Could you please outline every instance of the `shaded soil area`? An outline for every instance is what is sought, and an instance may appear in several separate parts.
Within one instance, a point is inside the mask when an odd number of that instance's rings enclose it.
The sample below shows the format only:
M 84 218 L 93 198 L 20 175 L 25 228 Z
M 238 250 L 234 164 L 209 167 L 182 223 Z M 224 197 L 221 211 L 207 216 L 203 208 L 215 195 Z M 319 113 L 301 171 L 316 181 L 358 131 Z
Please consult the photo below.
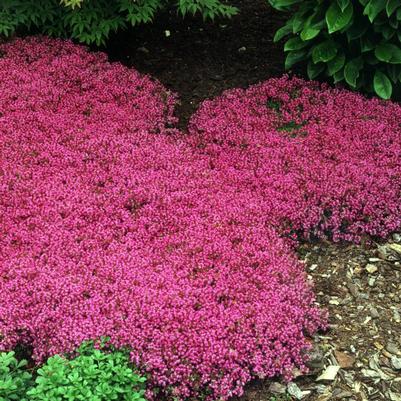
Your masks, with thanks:
M 246 87 L 274 76 L 283 75 L 284 58 L 281 44 L 273 44 L 274 33 L 284 23 L 285 15 L 278 13 L 269 6 L 266 0 L 237 0 L 232 2 L 241 12 L 230 20 L 221 20 L 205 24 L 200 17 L 183 19 L 178 18 L 175 8 L 160 15 L 154 24 L 141 26 L 128 32 L 119 33 L 110 39 L 107 49 L 110 58 L 136 68 L 140 72 L 152 75 L 158 79 L 168 88 L 178 94 L 181 103 L 177 109 L 177 114 L 180 119 L 180 128 L 185 130 L 188 120 L 202 100 L 216 96 L 226 89 L 238 87 Z
M 330 319 L 328 331 L 315 336 L 309 362 L 310 371 L 306 376 L 294 371 L 294 382 L 286 383 L 280 379 L 254 382 L 248 387 L 241 401 L 275 401 L 294 400 L 321 401 L 338 400 L 361 401 L 380 400 L 401 401 L 401 284 L 401 236 L 397 233 L 384 244 L 374 244 L 368 247 L 345 244 L 337 245 L 323 243 L 302 245 L 299 250 L 300 259 L 304 261 L 309 279 L 315 285 L 318 303 L 329 311 Z M 222 20 L 206 24 L 199 18 L 178 19 L 175 10 L 167 11 L 158 18 L 155 24 L 144 26 L 112 36 L 106 50 L 112 60 L 122 62 L 156 78 L 179 96 L 180 104 L 176 111 L 181 129 L 185 130 L 190 117 L 203 99 L 215 97 L 228 88 L 243 87 L 283 74 L 284 57 L 281 44 L 273 44 L 274 33 L 283 23 L 286 16 L 271 9 L 265 0 L 235 0 L 234 4 L 240 8 L 240 13 L 231 20 Z M 302 75 L 302 70 L 296 70 L 297 75 Z

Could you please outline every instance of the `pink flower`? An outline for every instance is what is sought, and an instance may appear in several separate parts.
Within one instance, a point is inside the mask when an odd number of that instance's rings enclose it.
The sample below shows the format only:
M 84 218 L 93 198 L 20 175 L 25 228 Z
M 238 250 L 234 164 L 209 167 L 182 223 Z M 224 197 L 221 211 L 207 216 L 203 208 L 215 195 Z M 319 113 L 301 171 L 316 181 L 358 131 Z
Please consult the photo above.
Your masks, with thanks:
M 241 394 L 245 384 L 253 378 L 289 374 L 295 366 L 302 368 L 309 335 L 324 324 L 324 315 L 314 304 L 314 296 L 293 250 L 295 235 L 331 236 L 335 239 L 359 240 L 363 234 L 383 236 L 400 227 L 400 106 L 375 100 L 370 101 L 351 93 L 320 88 L 317 84 L 283 78 L 243 90 L 230 91 L 214 101 L 206 101 L 191 121 L 192 138 L 172 129 L 175 97 L 158 83 L 120 65 L 108 63 L 105 56 L 64 41 L 41 38 L 29 38 L 2 45 L 0 63 L 0 273 L 0 346 L 6 350 L 21 342 L 32 346 L 38 363 L 49 355 L 72 350 L 86 339 L 109 335 L 116 346 L 130 346 L 132 361 L 150 375 L 151 386 L 160 388 L 166 396 L 185 398 L 207 393 L 210 400 Z

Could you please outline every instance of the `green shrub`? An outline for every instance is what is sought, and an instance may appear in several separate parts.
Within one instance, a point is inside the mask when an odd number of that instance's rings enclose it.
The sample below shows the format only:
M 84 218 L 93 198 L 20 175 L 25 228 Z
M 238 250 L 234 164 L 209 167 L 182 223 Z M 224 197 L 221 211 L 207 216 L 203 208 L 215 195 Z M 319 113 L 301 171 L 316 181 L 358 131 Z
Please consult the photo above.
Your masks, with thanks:
M 205 19 L 213 19 L 219 16 L 229 17 L 236 13 L 236 8 L 225 4 L 220 0 L 96 0 L 0 0 L 0 34 L 7 36 L 11 35 L 18 29 L 35 29 L 45 34 L 76 39 L 82 43 L 99 45 L 104 44 L 110 33 L 118 29 L 152 21 L 157 11 L 173 3 L 182 15 L 201 13 Z
M 74 358 L 70 359 L 56 355 L 48 359 L 46 363 L 35 372 L 37 380 L 33 381 L 32 374 L 26 369 L 27 361 L 17 361 L 14 352 L 0 352 L 0 401 L 76 401 L 80 400 L 91 401 L 144 401 L 145 385 L 146 379 L 135 372 L 130 364 L 128 352 L 111 348 L 106 349 L 103 342 L 97 349 L 93 341 L 83 343 L 78 349 Z
M 0 352 L 0 401 L 26 401 L 25 394 L 32 382 L 32 376 L 25 368 L 27 363 L 25 360 L 19 361 L 15 358 L 15 352 Z
M 71 360 L 57 355 L 49 358 L 45 365 L 38 369 L 34 387 L 27 392 L 29 401 L 73 401 L 77 400 L 96 401 L 107 401 L 111 400 L 122 401 L 144 401 L 144 383 L 146 379 L 140 376 L 131 368 L 128 353 L 124 351 L 96 349 L 93 342 L 85 342 L 77 351 L 77 356 Z
M 398 87 L 401 81 L 401 0 L 269 0 L 270 4 L 277 9 L 291 12 L 291 16 L 285 25 L 276 32 L 275 42 L 287 37 L 284 49 L 287 54 L 285 66 L 288 70 L 297 62 L 308 60 L 307 69 L 308 75 L 312 80 L 323 73 L 332 79 L 334 83 L 342 82 L 352 88 L 369 92 L 373 92 L 385 99 L 391 98 L 393 86 Z

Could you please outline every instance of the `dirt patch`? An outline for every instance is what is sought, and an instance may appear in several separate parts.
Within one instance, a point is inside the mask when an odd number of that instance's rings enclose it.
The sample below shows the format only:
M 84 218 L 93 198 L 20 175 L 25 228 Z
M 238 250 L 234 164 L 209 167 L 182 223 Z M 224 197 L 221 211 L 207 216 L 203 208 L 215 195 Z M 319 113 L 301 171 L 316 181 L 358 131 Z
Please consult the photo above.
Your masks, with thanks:
M 180 119 L 180 128 L 185 130 L 189 118 L 204 99 L 217 96 L 226 89 L 238 87 L 246 87 L 274 76 L 282 76 L 284 59 L 281 44 L 273 44 L 274 33 L 284 22 L 286 16 L 273 10 L 266 0 L 253 0 L 241 1 L 237 0 L 232 2 L 240 9 L 240 13 L 230 20 L 220 20 L 213 23 L 204 23 L 201 18 L 177 18 L 177 13 L 175 9 L 162 13 L 154 25 L 141 26 L 128 32 L 123 32 L 111 38 L 107 50 L 112 60 L 118 60 L 126 65 L 134 67 L 143 73 L 150 74 L 160 80 L 165 86 L 178 94 L 181 102 L 176 111 Z

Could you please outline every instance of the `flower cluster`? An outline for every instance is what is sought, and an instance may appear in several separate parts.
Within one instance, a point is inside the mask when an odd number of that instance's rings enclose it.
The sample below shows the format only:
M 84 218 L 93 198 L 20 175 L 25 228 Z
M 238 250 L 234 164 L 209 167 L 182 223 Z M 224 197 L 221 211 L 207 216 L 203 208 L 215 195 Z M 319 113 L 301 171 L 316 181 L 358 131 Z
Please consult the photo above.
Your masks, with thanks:
M 284 235 L 307 238 L 316 237 L 337 240 L 360 241 L 365 235 L 383 237 L 401 227 L 401 126 L 400 121 L 401 107 L 397 104 L 374 99 L 369 100 L 355 93 L 343 90 L 330 89 L 317 83 L 283 77 L 262 83 L 245 90 L 237 89 L 228 91 L 217 99 L 204 102 L 190 123 L 190 130 L 193 135 L 193 142 L 218 170 L 225 173 L 226 181 L 251 191 L 261 201 L 266 221 Z
M 116 347 L 129 346 L 133 362 L 150 376 L 150 384 L 172 398 L 187 398 L 201 393 L 209 399 L 227 398 L 240 392 L 251 378 L 291 373 L 294 366 L 303 367 L 304 352 L 308 345 L 307 333 L 315 331 L 322 323 L 322 314 L 314 305 L 313 292 L 289 244 L 279 236 L 267 221 L 265 201 L 245 180 L 228 179 L 226 169 L 218 169 L 209 155 L 203 155 L 172 128 L 175 98 L 158 83 L 118 64 L 109 64 L 103 54 L 89 52 L 68 42 L 38 38 L 30 38 L 0 45 L 0 80 L 0 348 L 9 349 L 20 343 L 31 346 L 37 362 L 57 353 L 70 351 L 87 339 L 109 336 Z

